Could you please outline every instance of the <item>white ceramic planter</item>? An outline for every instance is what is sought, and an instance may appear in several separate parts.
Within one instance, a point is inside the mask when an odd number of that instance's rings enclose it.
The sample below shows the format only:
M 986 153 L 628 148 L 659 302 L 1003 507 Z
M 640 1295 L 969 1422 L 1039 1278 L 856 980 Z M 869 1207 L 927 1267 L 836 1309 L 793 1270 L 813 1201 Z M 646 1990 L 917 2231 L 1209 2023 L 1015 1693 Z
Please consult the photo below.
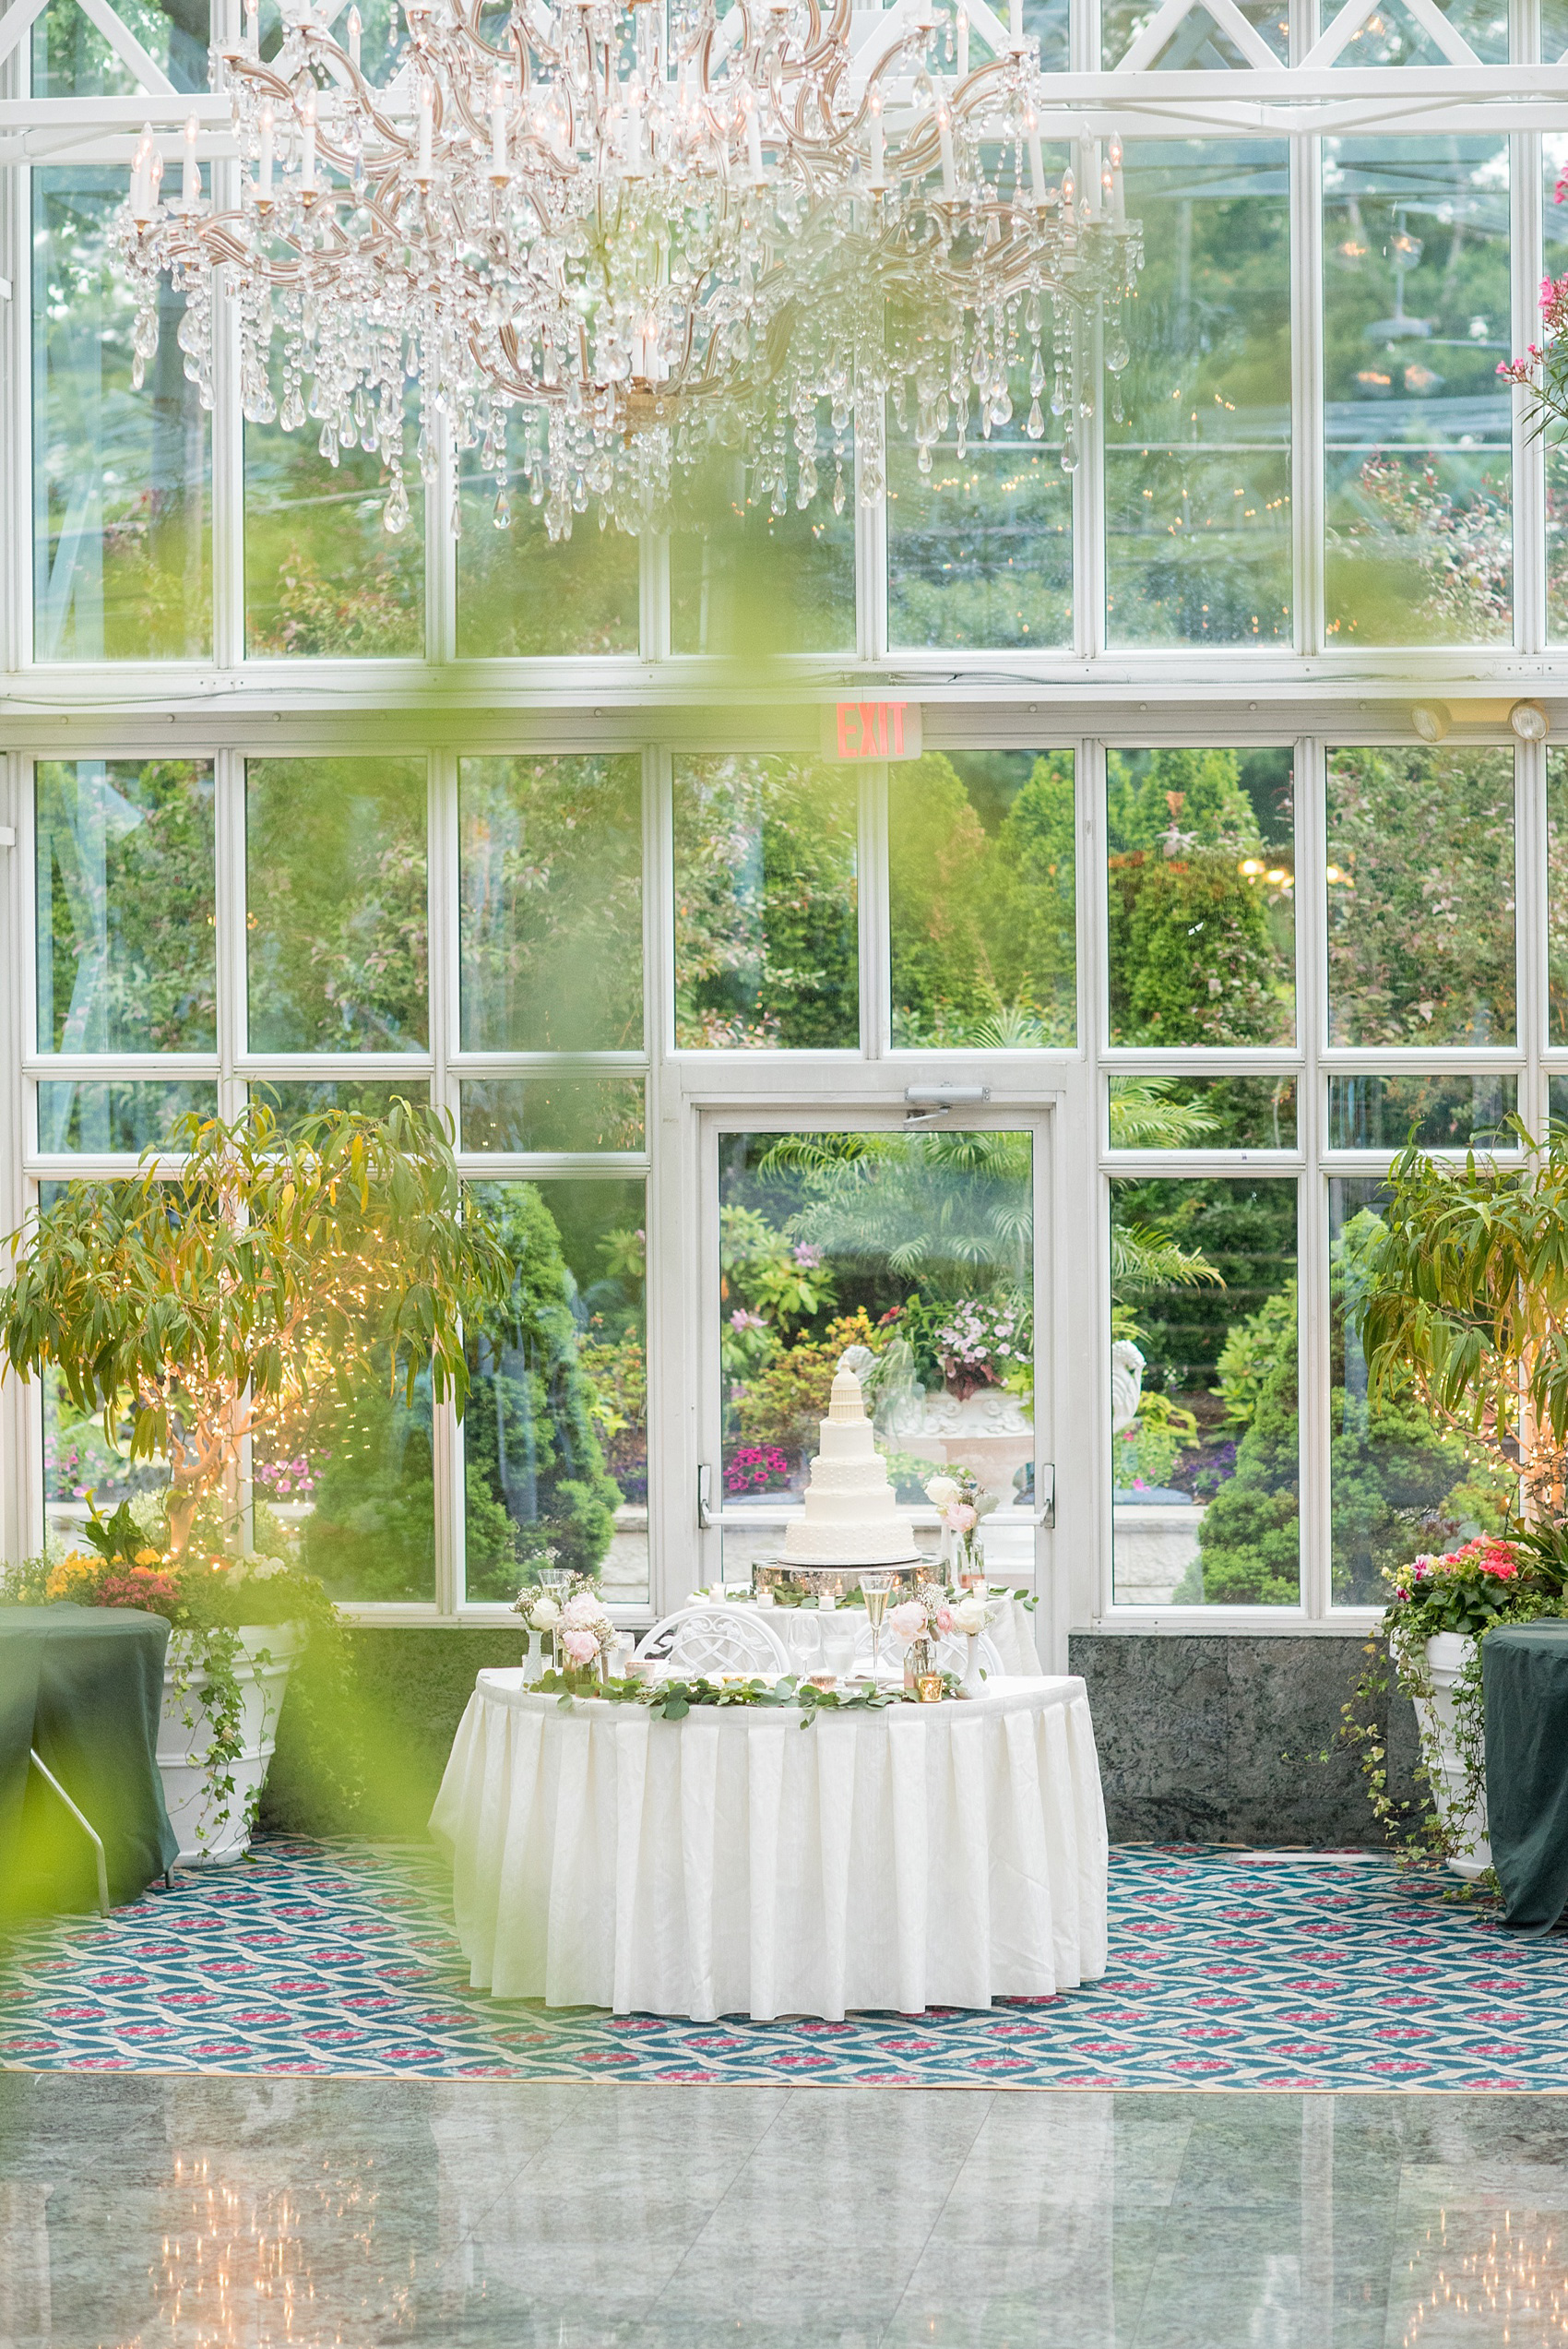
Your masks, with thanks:
M 1455 1741 L 1453 1689 L 1460 1672 L 1477 1643 L 1466 1634 L 1436 1634 L 1426 1642 L 1426 1658 L 1435 1697 L 1417 1706 L 1424 1758 L 1440 1818 L 1471 1849 L 1447 1862 L 1450 1870 L 1467 1880 L 1474 1880 L 1490 1868 L 1492 1860 L 1486 1836 L 1487 1820 L 1484 1791 L 1467 1818 L 1459 1818 L 1465 1772 Z
M 176 1683 L 190 1663 L 193 1644 L 189 1635 L 172 1634 L 168 1649 L 157 1755 L 167 1810 L 179 1842 L 178 1861 L 186 1866 L 225 1866 L 238 1861 L 249 1847 L 252 1828 L 270 1759 L 291 1663 L 303 1642 L 303 1632 L 293 1624 L 243 1628 L 238 1634 L 243 1652 L 234 1663 L 242 1698 L 242 1749 L 232 1765 L 234 1789 L 226 1818 L 208 1789 L 205 1759 L 212 1736 L 199 1676 L 181 1695 Z

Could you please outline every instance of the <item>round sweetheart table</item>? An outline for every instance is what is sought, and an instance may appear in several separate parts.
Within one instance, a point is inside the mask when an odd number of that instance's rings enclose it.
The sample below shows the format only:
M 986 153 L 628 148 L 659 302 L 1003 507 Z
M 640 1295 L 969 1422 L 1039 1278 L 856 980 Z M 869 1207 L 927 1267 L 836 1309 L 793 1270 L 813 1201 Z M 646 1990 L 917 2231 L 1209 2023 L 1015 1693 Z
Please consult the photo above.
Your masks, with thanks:
M 1099 1978 L 1106 1961 L 1107 1833 L 1087 1698 L 1080 1677 L 993 1678 L 978 1699 L 824 1714 L 806 1726 L 798 1709 L 696 1707 L 679 1722 L 657 1718 L 642 1704 L 542 1696 L 524 1687 L 520 1671 L 481 1671 L 457 1735 L 430 1825 L 453 1864 L 456 1924 L 474 1986 L 507 1997 L 711 2021 L 727 2014 L 843 2018 L 849 2009 L 917 2013 L 931 2006 L 986 2009 L 994 1997 L 1048 1996 Z

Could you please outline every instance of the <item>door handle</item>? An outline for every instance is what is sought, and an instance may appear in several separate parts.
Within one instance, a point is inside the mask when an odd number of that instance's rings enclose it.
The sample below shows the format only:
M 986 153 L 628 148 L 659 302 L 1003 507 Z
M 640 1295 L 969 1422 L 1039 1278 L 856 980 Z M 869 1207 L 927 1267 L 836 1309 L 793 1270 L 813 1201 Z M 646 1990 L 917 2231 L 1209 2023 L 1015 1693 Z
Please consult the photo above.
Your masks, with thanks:
M 712 1472 L 710 1463 L 699 1463 L 697 1471 L 696 1510 L 698 1530 L 705 1532 L 711 1529 L 715 1521 L 712 1512 Z

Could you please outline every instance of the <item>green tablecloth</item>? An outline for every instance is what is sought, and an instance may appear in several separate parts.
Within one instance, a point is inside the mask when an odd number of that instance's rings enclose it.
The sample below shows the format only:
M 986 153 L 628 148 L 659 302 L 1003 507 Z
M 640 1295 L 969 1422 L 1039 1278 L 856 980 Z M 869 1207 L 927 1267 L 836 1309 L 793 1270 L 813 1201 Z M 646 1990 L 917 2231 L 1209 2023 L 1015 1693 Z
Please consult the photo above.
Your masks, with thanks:
M 0 1911 L 15 1914 L 44 1908 L 93 1906 L 97 1896 L 94 1865 L 88 1840 L 28 1761 L 32 1747 L 103 1838 L 111 1900 L 131 1901 L 172 1864 L 178 1847 L 165 1807 L 155 1756 L 169 1627 L 165 1619 L 138 1610 L 85 1607 L 65 1602 L 47 1607 L 0 1607 Z
M 1482 1642 L 1488 1830 L 1493 1862 L 1503 1896 L 1506 1926 L 1525 1935 L 1550 1931 L 1568 1903 L 1568 1620 L 1554 1620 L 1493 1628 Z

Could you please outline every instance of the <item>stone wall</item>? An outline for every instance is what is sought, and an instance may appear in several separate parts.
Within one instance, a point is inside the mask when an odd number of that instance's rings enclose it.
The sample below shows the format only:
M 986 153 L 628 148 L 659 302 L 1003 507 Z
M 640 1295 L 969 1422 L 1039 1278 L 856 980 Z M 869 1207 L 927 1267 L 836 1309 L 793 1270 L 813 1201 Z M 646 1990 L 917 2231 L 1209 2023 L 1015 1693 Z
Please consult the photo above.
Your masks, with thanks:
M 1093 1711 L 1111 1841 L 1229 1842 L 1255 1845 L 1344 1846 L 1381 1842 L 1355 1759 L 1337 1740 L 1341 1709 L 1365 1659 L 1363 1636 L 1076 1634 L 1070 1639 L 1070 1668 L 1087 1679 Z M 1407 1700 L 1396 1699 L 1389 1744 L 1395 1787 L 1408 1799 L 1415 1750 L 1415 1717 Z

